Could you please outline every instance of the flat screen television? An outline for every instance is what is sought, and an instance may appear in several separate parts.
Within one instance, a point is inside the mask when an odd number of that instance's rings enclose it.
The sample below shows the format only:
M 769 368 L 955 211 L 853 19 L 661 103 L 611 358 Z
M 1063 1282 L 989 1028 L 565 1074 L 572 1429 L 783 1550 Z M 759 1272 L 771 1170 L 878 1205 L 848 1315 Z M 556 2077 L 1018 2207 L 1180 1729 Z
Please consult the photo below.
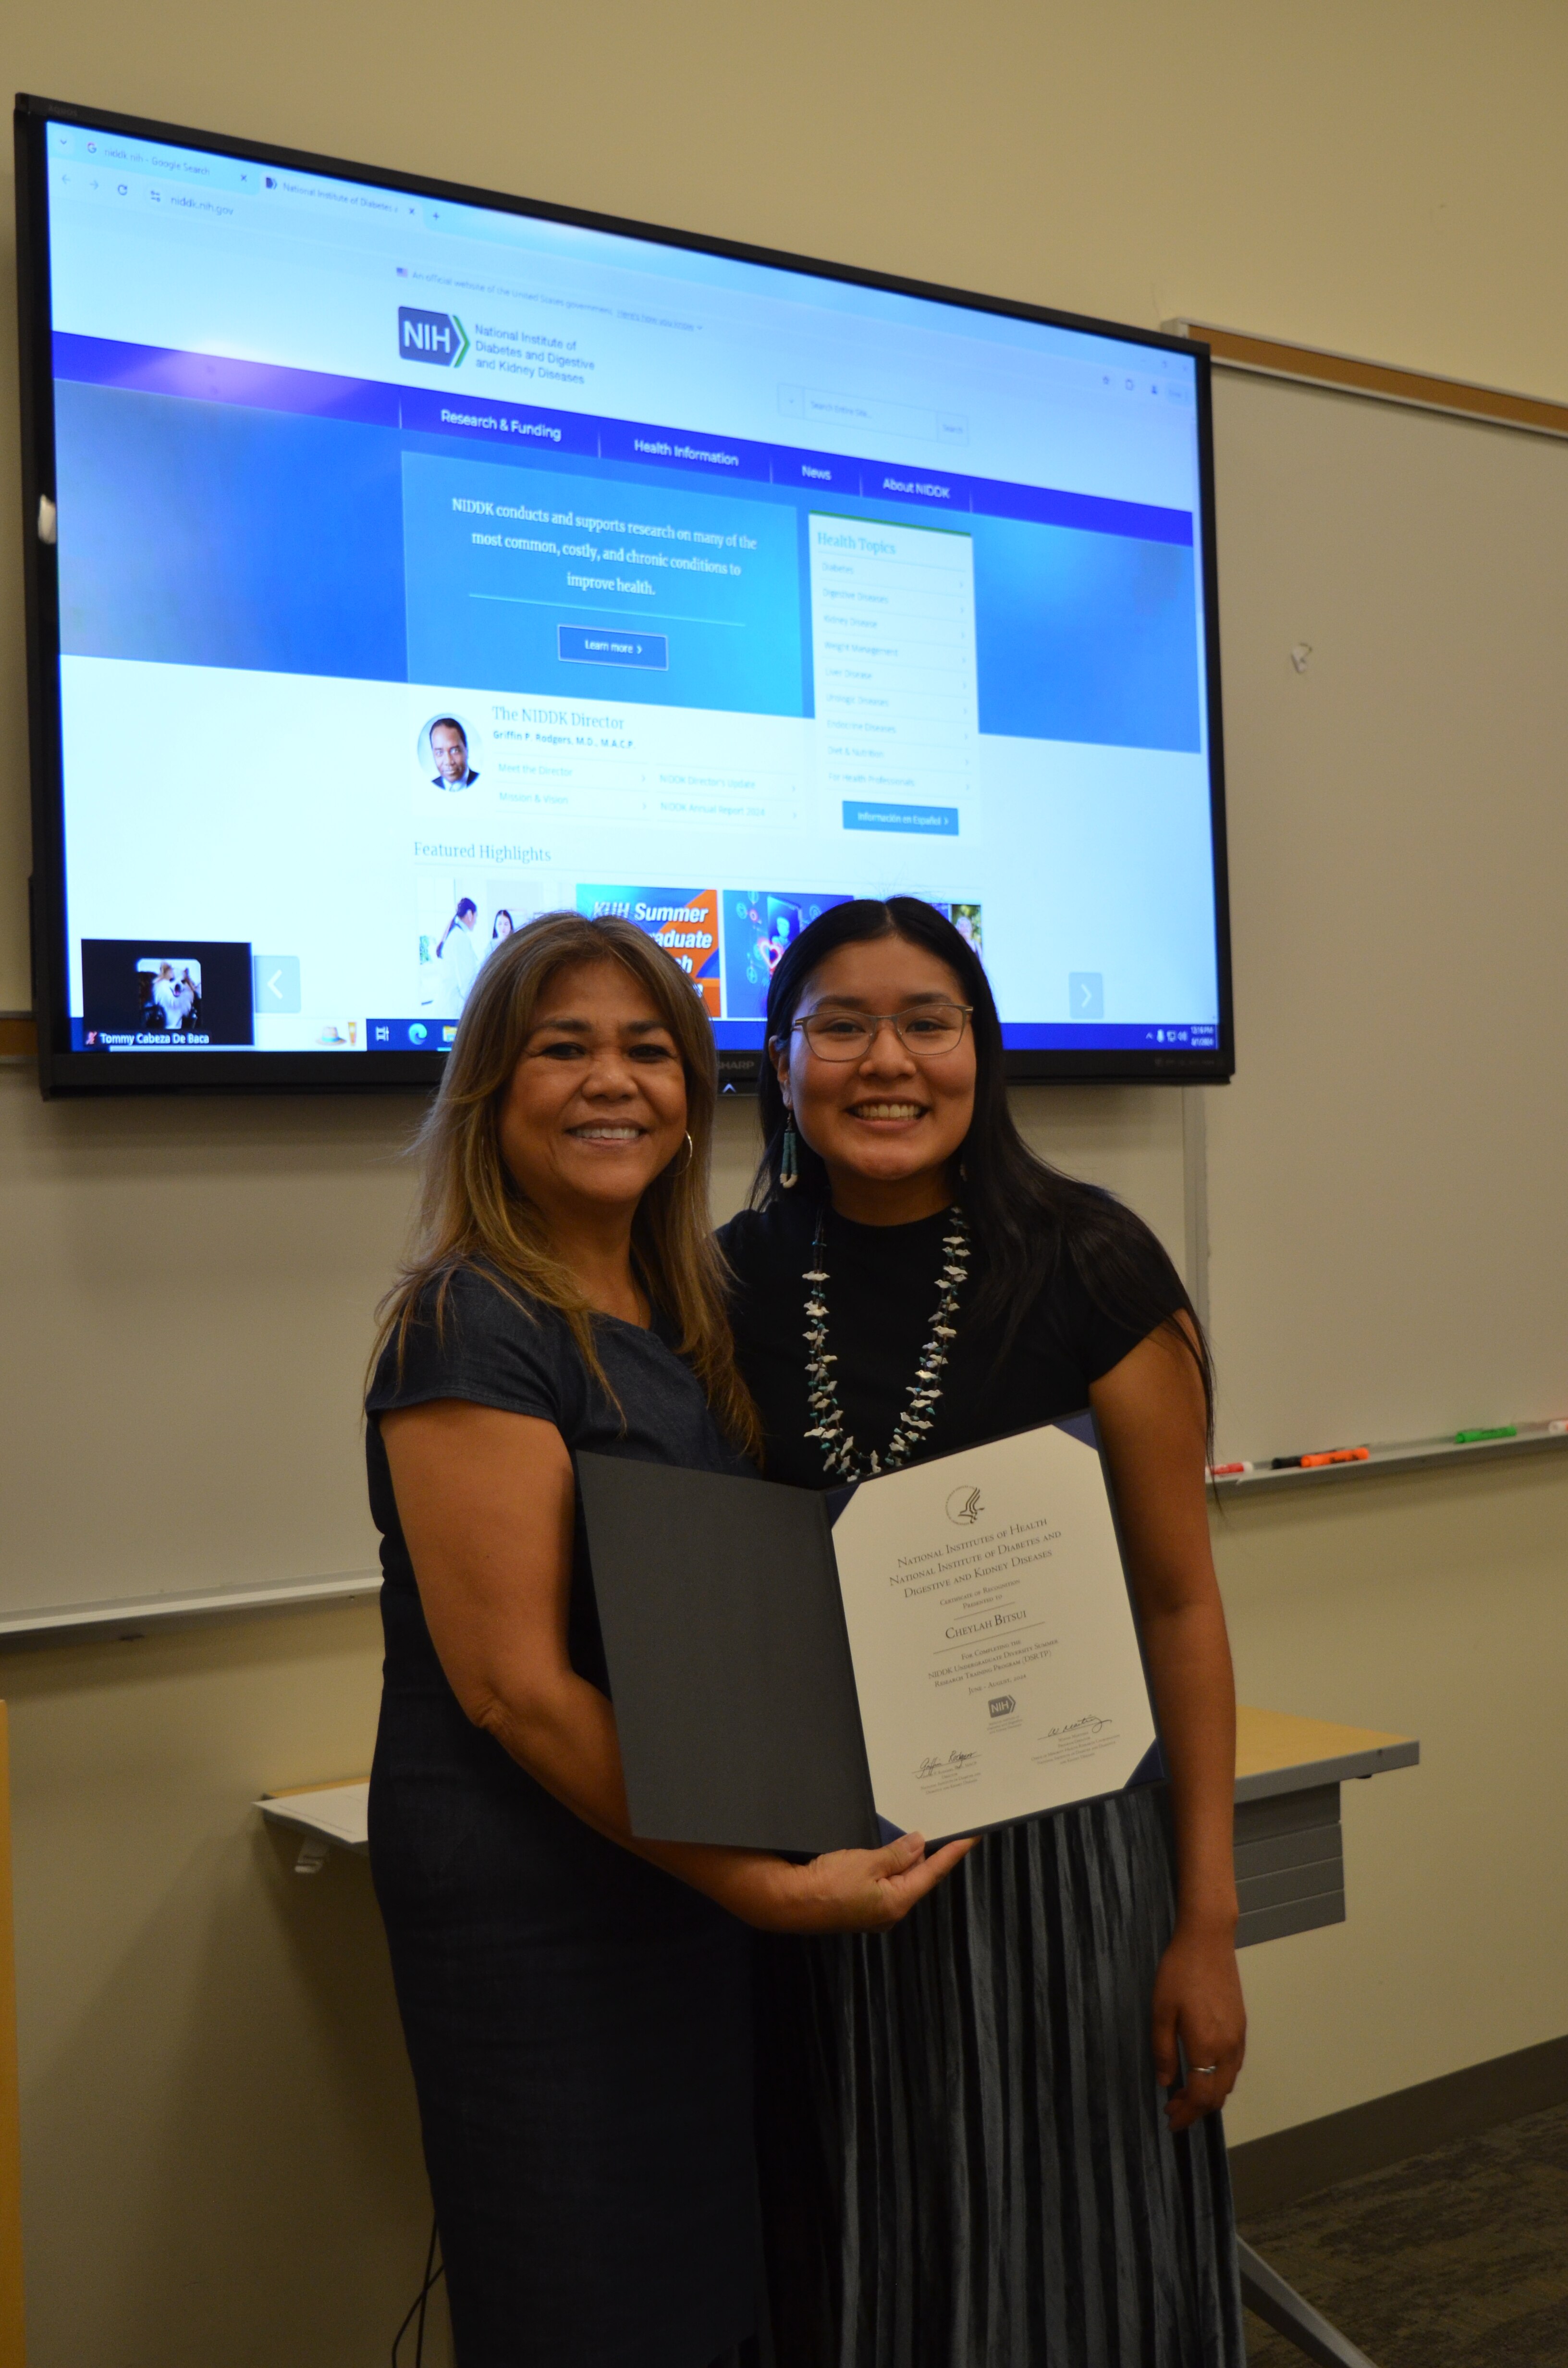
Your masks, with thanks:
M 426 1084 L 437 1076 L 475 972 L 505 932 L 551 908 L 626 914 L 670 950 L 710 1014 L 728 1082 L 755 1078 L 769 972 L 790 939 L 835 900 L 907 892 L 936 902 L 983 951 L 1017 1076 L 1207 1080 L 1232 1073 L 1208 356 L 1188 343 L 1008 302 L 26 97 L 17 110 L 35 822 L 34 933 L 44 1090 Z

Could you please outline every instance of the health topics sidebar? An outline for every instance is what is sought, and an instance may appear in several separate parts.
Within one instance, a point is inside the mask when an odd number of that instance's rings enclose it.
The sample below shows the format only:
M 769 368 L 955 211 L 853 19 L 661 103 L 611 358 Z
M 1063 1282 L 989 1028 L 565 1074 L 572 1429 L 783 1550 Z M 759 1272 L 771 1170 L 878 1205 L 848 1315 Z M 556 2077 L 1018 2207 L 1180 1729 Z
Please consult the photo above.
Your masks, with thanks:
M 824 824 L 846 834 L 885 833 L 903 838 L 963 838 L 967 857 L 981 839 L 975 774 L 978 731 L 973 542 L 967 532 L 814 511 L 809 518 L 813 662 L 818 713 L 817 764 Z

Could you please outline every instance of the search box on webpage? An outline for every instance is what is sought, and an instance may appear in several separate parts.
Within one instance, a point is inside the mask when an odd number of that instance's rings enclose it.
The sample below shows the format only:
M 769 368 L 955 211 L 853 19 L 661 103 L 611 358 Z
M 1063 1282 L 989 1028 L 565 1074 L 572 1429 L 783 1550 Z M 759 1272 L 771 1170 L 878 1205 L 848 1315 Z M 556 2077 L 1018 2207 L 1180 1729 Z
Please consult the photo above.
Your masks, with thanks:
M 967 417 L 959 414 L 940 412 L 891 401 L 836 393 L 783 383 L 778 388 L 779 410 L 785 416 L 827 427 L 902 436 L 957 444 L 967 442 Z

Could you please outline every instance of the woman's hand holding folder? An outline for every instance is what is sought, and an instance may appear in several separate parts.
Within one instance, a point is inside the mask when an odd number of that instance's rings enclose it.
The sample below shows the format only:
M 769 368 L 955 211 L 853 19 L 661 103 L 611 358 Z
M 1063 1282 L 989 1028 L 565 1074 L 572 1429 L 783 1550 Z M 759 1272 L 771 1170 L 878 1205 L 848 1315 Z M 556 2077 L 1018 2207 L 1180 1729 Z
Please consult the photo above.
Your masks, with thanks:
M 717 1881 L 704 1879 L 699 1886 L 742 1920 L 761 1930 L 801 1934 L 885 1930 L 896 1924 L 951 1872 L 974 1845 L 971 1839 L 950 1841 L 927 1857 L 922 1837 L 907 1834 L 875 1850 L 846 1850 L 824 1854 L 801 1865 L 754 1852 L 701 1850 L 701 1857 L 734 1860 L 733 1873 Z M 686 1867 L 672 1864 L 672 1871 L 697 1881 Z
M 741 1920 L 758 1929 L 798 1933 L 883 1930 L 895 1924 L 956 1865 L 971 1843 L 955 1841 L 927 1857 L 922 1837 L 907 1834 L 881 1849 L 835 1850 L 801 1864 L 763 1850 L 645 1839 L 631 1832 L 613 1710 L 605 1694 L 573 1669 L 566 1644 L 574 1497 L 572 1462 L 557 1429 L 542 1420 L 456 1401 L 442 1401 L 388 1415 L 381 1424 L 426 1618 L 442 1667 L 465 1713 L 570 1810 L 605 1837 L 695 1887 Z

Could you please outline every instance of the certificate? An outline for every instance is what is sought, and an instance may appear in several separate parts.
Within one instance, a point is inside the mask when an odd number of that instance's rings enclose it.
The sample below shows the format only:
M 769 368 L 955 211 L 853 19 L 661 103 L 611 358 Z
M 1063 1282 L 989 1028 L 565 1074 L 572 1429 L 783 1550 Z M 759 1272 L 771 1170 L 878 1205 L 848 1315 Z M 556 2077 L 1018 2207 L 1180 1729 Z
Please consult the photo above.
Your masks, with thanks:
M 1087 1413 L 827 1493 L 583 1453 L 576 1464 L 633 1828 L 639 1836 L 815 1853 L 918 1830 L 936 1842 L 1157 1779 L 1164 1772 L 1137 1626 L 1094 1420 Z
M 949 1836 L 1028 1816 L 1135 1782 L 1156 1746 L 1156 1732 L 1129 1589 L 1092 1419 L 1084 1417 L 959 1452 L 846 1491 L 832 1533 L 871 1790 L 880 1818 L 902 1829 Z

